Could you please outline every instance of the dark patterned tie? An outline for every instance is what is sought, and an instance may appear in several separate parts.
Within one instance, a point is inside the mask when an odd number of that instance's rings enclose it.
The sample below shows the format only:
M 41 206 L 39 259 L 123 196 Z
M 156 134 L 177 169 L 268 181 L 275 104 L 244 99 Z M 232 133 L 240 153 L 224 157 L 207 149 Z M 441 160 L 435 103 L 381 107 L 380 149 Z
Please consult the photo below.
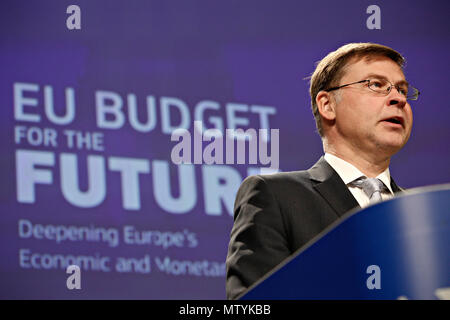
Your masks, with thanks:
M 388 190 L 387 188 L 381 180 L 377 178 L 372 178 L 360 177 L 351 183 L 351 185 L 362 189 L 369 198 L 370 202 L 372 203 L 377 202 L 382 200 L 381 193 Z

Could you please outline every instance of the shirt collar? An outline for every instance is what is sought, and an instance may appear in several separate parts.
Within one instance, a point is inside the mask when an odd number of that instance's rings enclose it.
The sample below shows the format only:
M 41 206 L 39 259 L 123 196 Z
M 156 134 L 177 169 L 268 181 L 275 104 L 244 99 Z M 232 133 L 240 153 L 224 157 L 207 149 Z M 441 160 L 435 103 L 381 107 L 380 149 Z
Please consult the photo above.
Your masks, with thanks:
M 336 156 L 329 153 L 325 153 L 325 159 L 330 165 L 338 174 L 346 185 L 351 182 L 362 176 L 366 176 L 354 166 L 348 162 Z M 391 180 L 390 175 L 389 168 L 387 168 L 376 177 L 382 181 L 393 195 L 393 192 L 391 186 Z

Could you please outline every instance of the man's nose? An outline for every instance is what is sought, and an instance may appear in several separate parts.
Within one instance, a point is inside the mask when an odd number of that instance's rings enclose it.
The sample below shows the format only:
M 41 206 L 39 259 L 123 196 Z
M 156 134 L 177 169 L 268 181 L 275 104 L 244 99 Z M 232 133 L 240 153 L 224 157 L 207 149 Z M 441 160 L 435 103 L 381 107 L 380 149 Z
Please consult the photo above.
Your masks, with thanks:
M 388 104 L 391 105 L 397 105 L 402 108 L 406 105 L 406 97 L 402 94 L 400 94 L 399 90 L 395 87 L 393 87 L 388 96 Z

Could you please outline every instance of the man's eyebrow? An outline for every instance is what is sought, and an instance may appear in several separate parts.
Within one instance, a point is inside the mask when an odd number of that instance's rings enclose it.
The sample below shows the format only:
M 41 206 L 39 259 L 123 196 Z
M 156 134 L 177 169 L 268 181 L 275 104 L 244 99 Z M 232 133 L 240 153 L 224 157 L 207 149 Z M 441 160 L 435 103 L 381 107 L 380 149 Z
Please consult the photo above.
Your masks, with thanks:
M 386 77 L 382 75 L 374 73 L 371 73 L 366 76 L 368 78 L 375 78 L 387 80 L 389 81 L 390 80 Z M 403 85 L 401 84 L 409 85 L 408 81 L 404 80 L 400 80 L 393 84 L 396 85 Z

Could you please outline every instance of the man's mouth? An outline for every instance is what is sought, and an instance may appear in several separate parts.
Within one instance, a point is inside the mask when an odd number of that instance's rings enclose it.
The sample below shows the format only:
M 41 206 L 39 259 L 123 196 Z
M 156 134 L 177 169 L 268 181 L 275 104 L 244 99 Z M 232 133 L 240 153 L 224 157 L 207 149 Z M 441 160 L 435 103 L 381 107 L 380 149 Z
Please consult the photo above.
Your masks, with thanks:
M 398 125 L 403 126 L 403 118 L 399 117 L 390 117 L 392 118 L 388 118 L 381 121 L 386 122 L 387 122 Z

